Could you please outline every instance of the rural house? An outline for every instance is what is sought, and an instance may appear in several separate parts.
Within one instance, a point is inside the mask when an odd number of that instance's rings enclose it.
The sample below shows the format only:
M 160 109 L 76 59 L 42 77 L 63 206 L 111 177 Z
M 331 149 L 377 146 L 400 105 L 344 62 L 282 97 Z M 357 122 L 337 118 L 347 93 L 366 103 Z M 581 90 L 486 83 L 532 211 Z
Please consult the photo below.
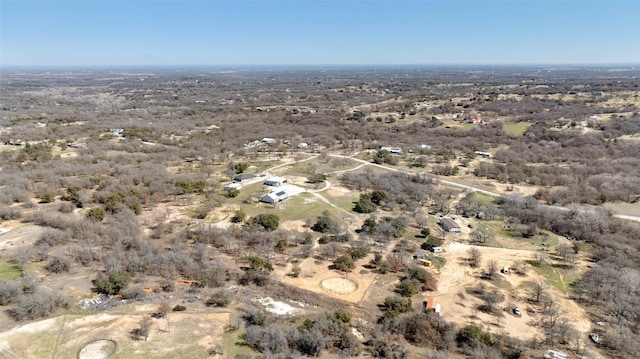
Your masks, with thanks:
M 440 224 L 445 231 L 452 232 L 459 232 L 461 231 L 461 227 L 454 220 L 450 218 L 441 218 L 440 220 Z

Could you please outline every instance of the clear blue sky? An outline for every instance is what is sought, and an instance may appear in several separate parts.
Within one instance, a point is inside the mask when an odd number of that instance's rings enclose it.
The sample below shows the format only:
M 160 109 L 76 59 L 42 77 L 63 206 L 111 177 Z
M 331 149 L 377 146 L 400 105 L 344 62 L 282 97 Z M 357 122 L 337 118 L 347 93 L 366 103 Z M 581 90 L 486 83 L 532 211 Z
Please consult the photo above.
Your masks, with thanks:
M 242 0 L 135 0 L 131 1 L 105 0 L 60 1 L 56 0 L 0 0 L 0 65 L 241 65 L 388 64 L 577 64 L 640 63 L 640 0 L 479 1 L 451 0 L 447 1 L 331 0 L 250 1 Z

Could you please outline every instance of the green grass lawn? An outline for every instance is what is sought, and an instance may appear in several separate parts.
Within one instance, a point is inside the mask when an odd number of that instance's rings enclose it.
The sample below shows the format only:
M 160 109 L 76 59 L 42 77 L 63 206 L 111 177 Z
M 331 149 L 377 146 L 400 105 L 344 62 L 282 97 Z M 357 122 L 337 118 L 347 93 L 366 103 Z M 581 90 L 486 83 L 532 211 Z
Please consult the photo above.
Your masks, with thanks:
M 357 202 L 359 198 L 359 193 L 353 192 L 348 193 L 340 196 L 333 196 L 326 192 L 322 192 L 321 195 L 329 201 L 340 208 L 352 213 L 357 214 L 353 210 L 354 206 L 355 206 L 354 202 Z
M 521 136 L 528 130 L 531 125 L 531 123 L 525 122 L 509 122 L 503 124 L 503 129 L 504 133 L 510 136 L 516 137 Z
M 251 357 L 257 352 L 243 343 L 242 335 L 243 336 L 245 330 L 244 326 L 239 328 L 234 330 L 227 330 L 224 332 L 223 339 L 224 357 L 231 359 L 235 358 L 239 354 L 243 354 L 247 355 Z
M 308 177 L 315 173 L 319 174 L 348 169 L 360 164 L 348 159 L 343 159 L 335 158 L 323 159 L 320 157 L 298 163 L 293 163 L 290 165 L 279 168 L 279 174 L 286 176 L 299 176 Z
M 285 162 L 277 160 L 272 160 L 274 161 L 248 161 L 251 166 L 245 173 L 248 173 L 259 174 L 269 168 L 285 163 Z M 276 171 L 278 170 L 277 168 Z
M 257 202 L 261 196 L 267 193 L 264 188 L 261 180 L 260 182 L 248 185 L 243 185 L 239 192 L 238 196 L 234 198 L 228 198 L 227 203 L 231 204 L 240 205 L 244 205 L 243 201 L 244 202 L 249 199 L 253 202 Z
M 547 283 L 566 295 L 573 291 L 572 284 L 576 282 L 580 277 L 578 273 L 574 270 L 555 267 L 551 264 L 546 262 L 538 266 L 532 265 L 534 271 L 544 278 Z
M 21 277 L 23 273 L 19 265 L 11 263 L 4 261 L 0 261 L 0 279 L 14 280 Z
M 514 249 L 531 250 L 549 249 L 557 246 L 559 242 L 558 236 L 555 235 L 549 232 L 544 232 L 544 235 L 536 235 L 529 238 L 525 238 L 518 232 L 504 228 L 502 221 L 478 221 L 474 226 L 480 229 L 485 229 L 495 234 L 495 238 L 491 239 L 488 239 L 484 245 L 491 247 Z M 540 245 L 544 242 L 545 246 Z
M 317 159 L 310 160 L 297 163 L 293 163 L 289 165 L 281 167 L 273 171 L 278 173 L 278 175 L 285 176 L 301 176 L 305 177 L 310 176 L 313 172 L 320 173 L 317 169 L 320 168 L 320 164 Z
M 405 238 L 413 242 L 414 242 L 418 245 L 420 245 L 426 241 L 426 238 L 421 235 L 420 231 L 421 230 L 414 227 L 408 227 L 405 232 L 406 233 L 402 236 Z
M 273 213 L 277 214 L 280 217 L 281 221 L 294 220 L 303 220 L 310 218 L 314 220 L 326 210 L 333 214 L 336 210 L 334 208 L 316 198 L 312 194 L 306 193 L 301 193 L 301 194 L 291 197 L 285 201 L 278 204 L 273 209 Z M 265 206 L 270 207 L 269 205 L 265 204 Z
M 240 204 L 242 210 L 250 217 L 263 213 L 272 213 L 278 215 L 281 221 L 304 220 L 308 218 L 315 220 L 323 211 L 327 210 L 335 215 L 336 209 L 318 199 L 309 193 L 302 193 L 298 195 L 290 197 L 286 200 L 275 205 L 275 206 L 266 203 Z
M 494 203 L 496 198 L 482 193 L 477 192 L 473 192 L 473 199 L 480 202 L 486 206 L 488 206 L 493 203 Z

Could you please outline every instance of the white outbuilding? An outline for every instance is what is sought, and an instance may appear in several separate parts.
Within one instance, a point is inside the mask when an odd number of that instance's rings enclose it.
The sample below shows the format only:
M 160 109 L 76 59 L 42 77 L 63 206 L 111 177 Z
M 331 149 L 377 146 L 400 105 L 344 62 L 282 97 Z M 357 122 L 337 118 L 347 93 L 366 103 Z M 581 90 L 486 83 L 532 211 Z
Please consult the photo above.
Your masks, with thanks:
M 239 183 L 236 182 L 232 183 L 231 183 L 224 186 L 223 189 L 226 191 L 236 190 L 240 190 L 242 187 L 243 186 Z
M 279 187 L 277 186 L 281 186 L 288 181 L 286 180 L 288 179 L 281 177 L 274 176 L 276 177 L 271 177 L 265 180 L 263 184 L 265 185 Z
M 260 202 L 263 202 L 273 204 L 284 201 L 285 200 L 289 197 L 287 193 L 284 191 L 281 191 L 277 192 L 272 192 L 263 196 L 260 198 Z

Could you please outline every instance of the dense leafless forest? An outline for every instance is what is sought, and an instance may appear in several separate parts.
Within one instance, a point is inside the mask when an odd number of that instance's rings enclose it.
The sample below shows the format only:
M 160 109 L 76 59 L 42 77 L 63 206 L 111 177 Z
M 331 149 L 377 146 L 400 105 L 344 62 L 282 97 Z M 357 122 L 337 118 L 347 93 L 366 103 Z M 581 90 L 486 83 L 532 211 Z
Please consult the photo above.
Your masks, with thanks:
M 3 310 L 0 331 L 50 317 L 111 312 L 128 304 L 155 306 L 151 317 L 138 315 L 126 340 L 153 343 L 151 327 L 182 313 L 231 313 L 223 338 L 193 357 L 233 357 L 366 356 L 390 358 L 420 357 L 521 358 L 541 357 L 549 348 L 587 357 L 635 358 L 640 354 L 640 226 L 633 219 L 640 217 L 640 72 L 637 68 L 581 67 L 484 67 L 127 68 L 34 70 L 2 69 L 0 87 L 0 303 Z M 364 292 L 357 300 L 311 290 L 302 283 L 319 277 L 311 266 L 357 282 Z M 261 181 L 272 174 L 288 178 L 293 196 L 272 206 L 258 201 L 268 191 Z M 441 294 L 474 313 L 461 320 L 425 308 L 426 296 Z M 268 311 L 258 299 L 266 297 L 303 304 L 296 312 L 281 315 Z M 445 271 L 461 261 L 470 279 L 457 287 Z M 458 218 L 465 226 L 458 235 L 444 231 L 439 217 Z M 508 264 L 492 248 L 530 251 Z M 236 174 L 255 174 L 260 181 L 229 188 Z M 515 302 L 526 305 L 528 322 L 511 314 Z M 510 330 L 528 324 L 537 335 L 525 338 Z M 421 266 L 412 256 L 427 252 L 430 267 Z M 517 284 L 497 271 L 509 265 Z M 454 258 L 455 244 L 465 244 L 463 258 Z M 585 326 L 579 327 L 573 310 L 583 314 Z M 432 254 L 432 248 L 444 246 L 445 255 Z

